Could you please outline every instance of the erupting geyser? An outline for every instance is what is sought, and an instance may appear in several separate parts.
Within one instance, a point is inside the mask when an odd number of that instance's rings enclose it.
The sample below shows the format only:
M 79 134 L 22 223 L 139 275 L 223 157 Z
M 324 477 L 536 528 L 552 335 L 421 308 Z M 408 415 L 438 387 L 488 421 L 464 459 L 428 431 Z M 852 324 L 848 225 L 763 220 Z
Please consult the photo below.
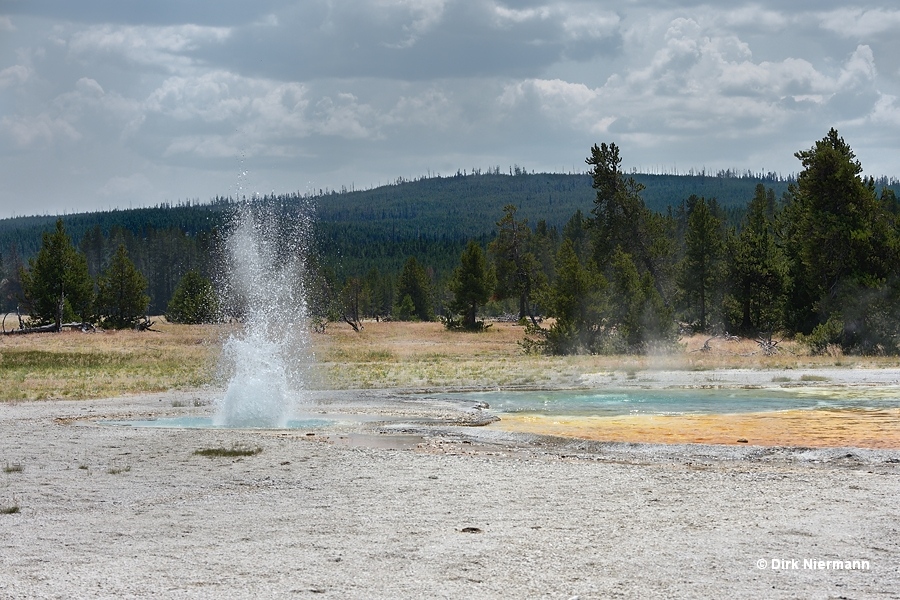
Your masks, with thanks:
M 305 291 L 306 261 L 309 250 L 311 215 L 306 206 L 275 206 L 257 203 L 243 205 L 236 215 L 234 226 L 226 242 L 227 278 L 224 288 L 223 303 L 227 311 L 244 322 L 242 330 L 228 338 L 223 347 L 222 371 L 229 379 L 224 397 L 220 400 L 214 425 L 229 427 L 284 427 L 302 396 L 308 373 L 314 359 L 309 338 L 308 313 Z

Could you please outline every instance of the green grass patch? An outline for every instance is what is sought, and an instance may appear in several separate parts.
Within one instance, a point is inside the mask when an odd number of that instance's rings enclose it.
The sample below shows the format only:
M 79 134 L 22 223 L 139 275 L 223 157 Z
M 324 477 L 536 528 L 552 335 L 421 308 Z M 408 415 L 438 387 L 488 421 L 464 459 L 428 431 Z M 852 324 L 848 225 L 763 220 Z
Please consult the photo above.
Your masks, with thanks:
M 20 512 L 20 506 L 16 505 L 5 507 L 0 507 L 0 514 L 15 514 Z
M 107 470 L 107 473 L 111 475 L 115 475 L 130 472 L 131 470 L 131 466 L 126 466 L 124 467 L 112 467 Z
M 196 450 L 193 454 L 208 457 L 241 457 L 257 455 L 262 452 L 262 447 L 249 447 L 236 445 L 231 448 L 204 448 Z
M 825 376 L 809 374 L 804 374 L 800 376 L 800 381 L 805 382 L 823 382 L 830 381 L 830 378 Z
M 357 349 L 353 348 L 347 349 L 338 348 L 332 350 L 326 354 L 326 360 L 334 362 L 367 363 L 390 362 L 395 362 L 397 358 L 394 353 L 388 350 L 375 349 L 371 350 L 367 349 Z
M 23 349 L 8 349 L 0 353 L 0 373 L 24 370 L 33 372 L 63 369 L 70 370 L 79 369 L 117 368 L 127 365 L 132 361 L 128 353 L 118 352 L 103 352 L 94 350 L 87 352 L 66 352 Z
M 792 378 L 791 377 L 783 376 L 776 376 L 772 378 L 772 382 L 778 383 L 782 383 L 791 382 Z
M 95 398 L 139 392 L 149 392 L 198 386 L 210 379 L 217 349 L 202 341 L 213 332 L 208 329 L 185 326 L 168 326 L 166 332 L 136 332 L 128 331 L 85 334 L 74 332 L 40 334 L 12 339 L 0 349 L 0 380 L 8 383 L 0 397 L 0 401 Z

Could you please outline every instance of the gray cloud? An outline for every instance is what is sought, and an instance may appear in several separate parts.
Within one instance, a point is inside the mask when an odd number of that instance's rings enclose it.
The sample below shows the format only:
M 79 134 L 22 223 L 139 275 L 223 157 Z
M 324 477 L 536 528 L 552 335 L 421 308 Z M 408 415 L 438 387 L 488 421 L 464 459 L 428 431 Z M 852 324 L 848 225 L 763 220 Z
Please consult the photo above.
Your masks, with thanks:
M 221 46 L 199 48 L 192 56 L 215 65 L 227 65 L 249 76 L 261 76 L 284 80 L 304 80 L 320 78 L 380 77 L 403 80 L 429 80 L 452 77 L 503 76 L 532 75 L 566 57 L 584 59 L 615 52 L 619 45 L 616 14 L 608 12 L 573 14 L 562 7 L 528 7 L 515 9 L 489 2 L 453 2 L 442 0 L 420 0 L 416 2 L 331 3 L 311 2 L 250 25 L 235 28 L 231 37 Z
M 246 182 L 261 192 L 367 186 L 426 173 L 515 163 L 535 171 L 580 168 L 592 142 L 614 141 L 621 146 L 626 165 L 645 168 L 732 168 L 789 172 L 800 168 L 792 155 L 837 126 L 870 173 L 896 175 L 900 106 L 900 49 L 896 32 L 900 11 L 886 2 L 818 3 L 813 11 L 773 2 L 744 3 L 728 8 L 696 2 L 635 2 L 606 7 L 594 2 L 481 0 L 333 1 L 302 2 L 5 2 L 0 8 L 0 90 L 0 215 L 124 206 L 212 196 L 234 190 L 237 171 L 250 171 Z
M 177 0 L 157 0 L 151 3 L 138 0 L 90 0 L 82 2 L 72 2 L 68 0 L 6 0 L 0 8 L 6 15 L 16 16 L 38 17 L 53 22 L 69 22 L 89 24 L 102 23 L 125 25 L 149 25 L 160 26 L 178 24 L 194 24 L 218 26 L 251 22 L 272 11 L 291 3 L 282 1 L 258 0 L 247 2 L 240 0 L 223 0 L 188 2 Z

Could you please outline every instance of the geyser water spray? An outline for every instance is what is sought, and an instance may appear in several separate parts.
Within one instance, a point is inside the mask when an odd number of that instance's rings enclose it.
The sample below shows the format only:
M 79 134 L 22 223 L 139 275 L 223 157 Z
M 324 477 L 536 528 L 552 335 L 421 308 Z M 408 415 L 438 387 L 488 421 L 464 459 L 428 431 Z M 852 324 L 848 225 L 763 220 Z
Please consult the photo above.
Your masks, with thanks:
M 225 342 L 220 369 L 228 378 L 227 390 L 220 401 L 214 422 L 217 426 L 236 427 L 284 427 L 302 396 L 314 358 L 310 342 L 309 315 L 305 290 L 312 210 L 296 201 L 289 205 L 259 201 L 242 204 L 236 212 L 232 228 L 225 243 L 226 279 L 222 301 L 228 312 L 242 323 L 242 328 Z

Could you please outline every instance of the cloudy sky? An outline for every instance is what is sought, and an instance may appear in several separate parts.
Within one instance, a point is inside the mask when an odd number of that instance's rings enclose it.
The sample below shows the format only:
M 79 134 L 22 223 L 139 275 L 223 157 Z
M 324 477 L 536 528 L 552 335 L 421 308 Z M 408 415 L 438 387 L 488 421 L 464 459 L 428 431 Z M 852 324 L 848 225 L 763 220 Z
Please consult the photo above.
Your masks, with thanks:
M 224 195 L 369 187 L 398 179 L 496 166 L 555 172 L 581 170 L 592 143 L 616 142 L 626 167 L 648 172 L 730 168 L 791 173 L 801 168 L 794 155 L 836 127 L 858 155 L 867 174 L 900 176 L 900 10 L 893 1 L 741 2 L 511 0 L 196 0 L 0 0 L 0 217 L 148 205 Z

